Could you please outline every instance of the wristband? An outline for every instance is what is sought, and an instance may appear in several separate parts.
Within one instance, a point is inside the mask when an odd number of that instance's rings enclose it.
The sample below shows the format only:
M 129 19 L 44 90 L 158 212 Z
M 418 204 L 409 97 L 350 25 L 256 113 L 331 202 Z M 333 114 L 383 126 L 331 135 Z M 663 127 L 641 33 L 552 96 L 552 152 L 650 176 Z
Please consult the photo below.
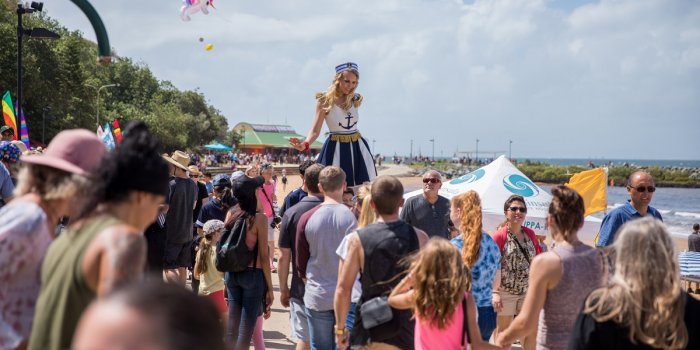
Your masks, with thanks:
M 309 142 L 307 141 L 305 141 L 302 143 L 304 147 L 304 152 L 308 152 L 309 150 Z
M 343 325 L 342 329 L 338 329 L 337 326 L 334 331 L 335 335 L 344 335 L 346 332 L 346 330 L 344 326 Z

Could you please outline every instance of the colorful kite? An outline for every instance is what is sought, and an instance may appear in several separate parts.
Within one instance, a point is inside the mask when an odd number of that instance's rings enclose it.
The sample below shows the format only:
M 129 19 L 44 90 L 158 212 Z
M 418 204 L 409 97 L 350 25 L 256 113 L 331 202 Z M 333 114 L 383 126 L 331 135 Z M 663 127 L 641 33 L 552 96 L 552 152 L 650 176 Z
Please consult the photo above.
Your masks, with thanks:
M 213 0 L 183 0 L 183 4 L 180 10 L 180 16 L 183 21 L 191 21 L 190 15 L 194 14 L 201 11 L 203 14 L 207 15 L 209 12 L 207 7 L 210 6 L 214 8 L 213 4 Z

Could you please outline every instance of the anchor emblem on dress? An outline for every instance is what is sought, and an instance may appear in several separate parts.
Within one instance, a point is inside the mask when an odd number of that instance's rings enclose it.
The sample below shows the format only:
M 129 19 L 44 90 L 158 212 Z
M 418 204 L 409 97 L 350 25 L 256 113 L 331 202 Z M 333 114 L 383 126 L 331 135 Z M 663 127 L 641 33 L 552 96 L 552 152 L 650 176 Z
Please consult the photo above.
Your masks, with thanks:
M 341 128 L 348 130 L 352 129 L 357 123 L 357 122 L 350 124 L 350 122 L 353 117 L 351 113 L 349 112 L 347 113 L 347 117 L 344 118 L 347 119 L 347 125 L 345 126 L 341 124 L 343 123 L 338 123 Z

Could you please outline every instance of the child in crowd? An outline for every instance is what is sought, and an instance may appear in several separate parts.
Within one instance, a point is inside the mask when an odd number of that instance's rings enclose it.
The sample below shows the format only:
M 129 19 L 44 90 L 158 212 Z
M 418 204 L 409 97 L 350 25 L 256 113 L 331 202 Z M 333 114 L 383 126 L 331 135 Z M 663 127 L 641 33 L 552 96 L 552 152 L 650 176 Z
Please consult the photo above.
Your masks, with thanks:
M 397 309 L 413 309 L 415 314 L 415 349 L 500 349 L 482 340 L 476 317 L 476 305 L 470 292 L 471 284 L 469 269 L 464 265 L 459 250 L 443 238 L 432 238 L 423 250 L 412 259 L 408 274 L 391 292 L 387 303 Z
M 224 229 L 224 222 L 220 220 L 208 220 L 204 225 L 203 229 L 204 237 L 201 241 L 196 256 L 194 271 L 195 278 L 200 279 L 199 290 L 199 294 L 210 298 L 214 303 L 221 314 L 221 318 L 224 324 L 224 330 L 227 318 L 228 308 L 224 296 L 224 274 L 216 269 L 215 265 L 216 253 L 216 245 L 219 240 Z
M 343 193 L 342 200 L 345 205 L 352 209 L 355 205 L 354 200 L 355 194 L 353 189 L 351 188 L 346 188 Z

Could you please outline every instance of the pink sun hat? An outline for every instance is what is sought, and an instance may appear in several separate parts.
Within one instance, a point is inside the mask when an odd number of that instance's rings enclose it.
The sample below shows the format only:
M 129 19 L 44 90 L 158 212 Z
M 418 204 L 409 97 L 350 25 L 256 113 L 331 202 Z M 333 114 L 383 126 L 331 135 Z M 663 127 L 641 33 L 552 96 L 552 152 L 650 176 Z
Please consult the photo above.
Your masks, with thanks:
M 22 162 L 46 166 L 72 173 L 84 176 L 89 176 L 95 169 L 106 152 L 106 148 L 96 134 L 84 129 L 63 130 L 55 136 L 48 146 L 43 154 L 22 157 Z

